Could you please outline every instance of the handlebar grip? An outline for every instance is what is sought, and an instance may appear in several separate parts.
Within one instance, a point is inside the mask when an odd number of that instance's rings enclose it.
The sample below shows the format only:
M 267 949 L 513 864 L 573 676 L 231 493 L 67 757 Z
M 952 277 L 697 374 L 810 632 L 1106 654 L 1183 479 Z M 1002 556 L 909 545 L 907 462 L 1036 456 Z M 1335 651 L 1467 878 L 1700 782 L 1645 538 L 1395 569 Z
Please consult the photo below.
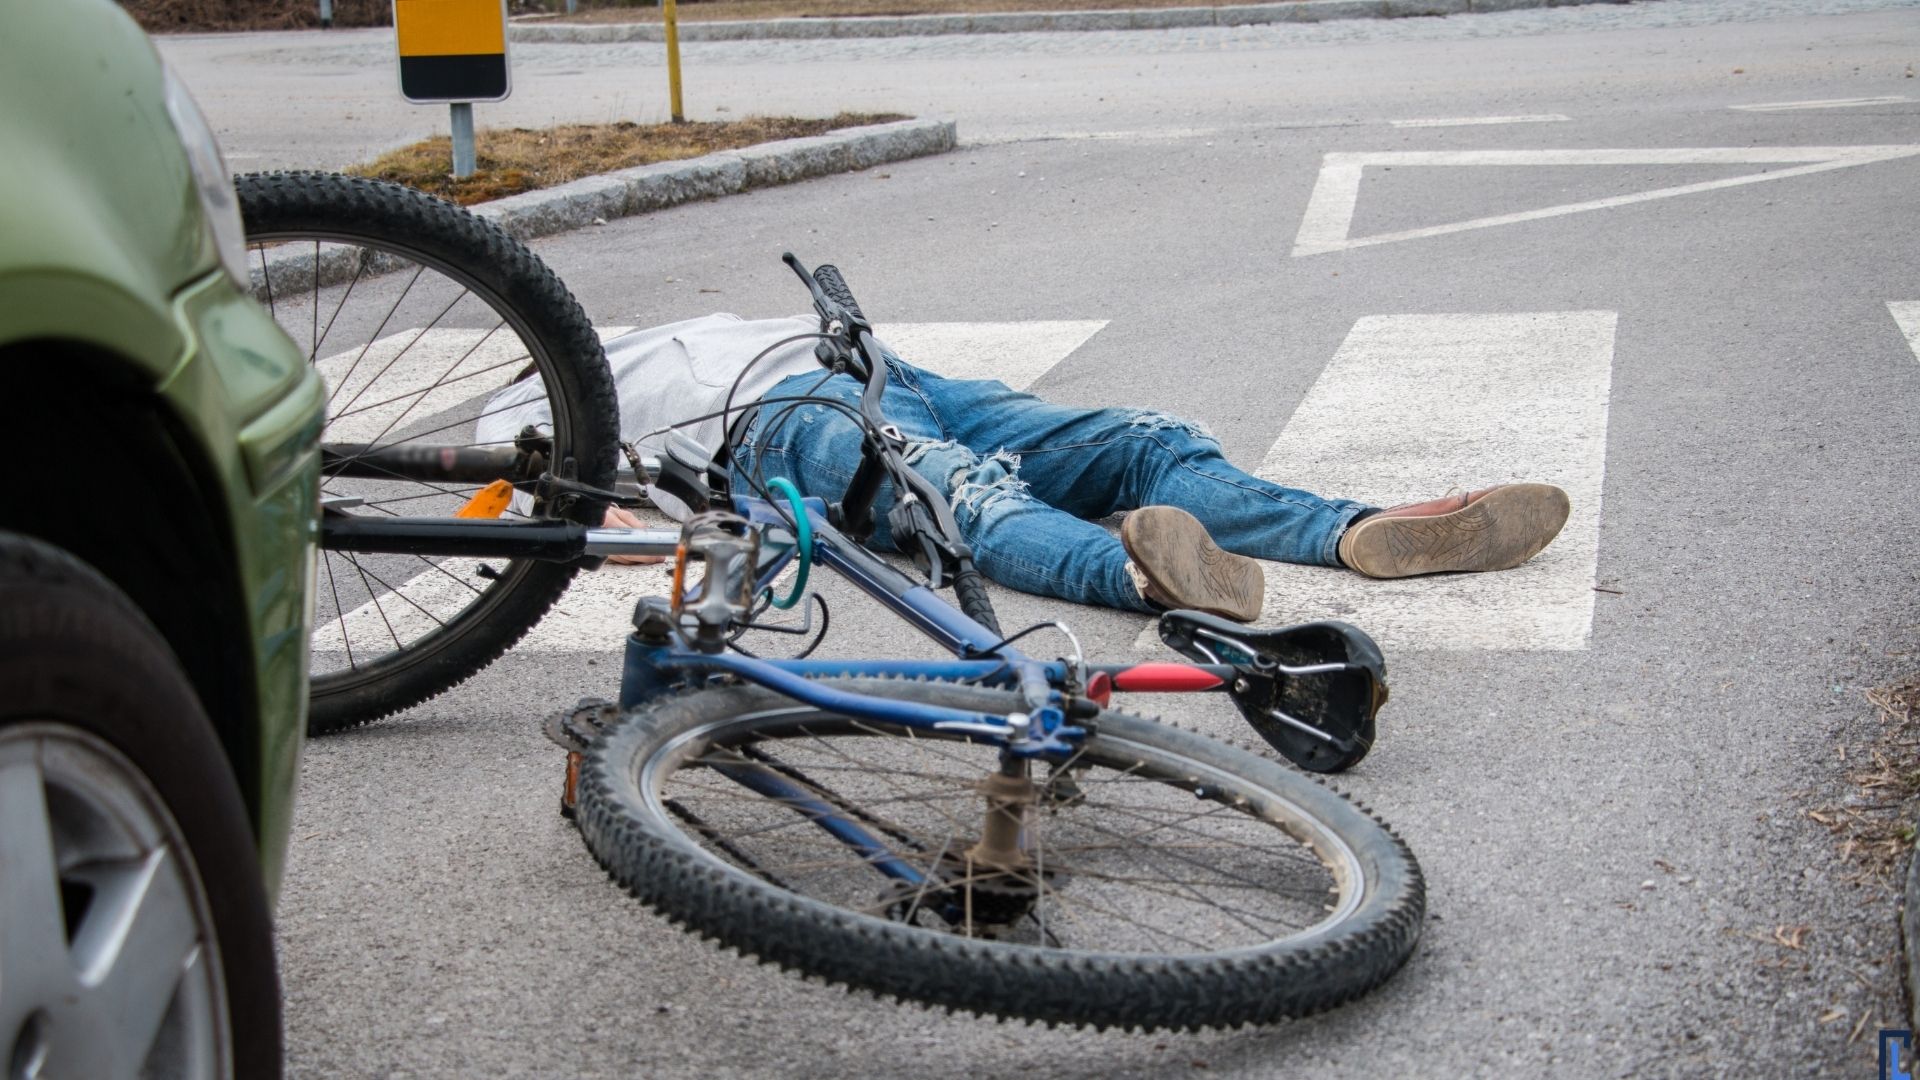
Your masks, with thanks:
M 855 319 L 866 321 L 866 318 L 855 300 L 844 278 L 835 266 L 827 263 L 814 268 L 813 276 L 823 292 Z
M 1003 633 L 998 623 L 981 574 L 968 564 L 956 573 L 954 580 L 954 589 L 963 613 L 997 636 Z

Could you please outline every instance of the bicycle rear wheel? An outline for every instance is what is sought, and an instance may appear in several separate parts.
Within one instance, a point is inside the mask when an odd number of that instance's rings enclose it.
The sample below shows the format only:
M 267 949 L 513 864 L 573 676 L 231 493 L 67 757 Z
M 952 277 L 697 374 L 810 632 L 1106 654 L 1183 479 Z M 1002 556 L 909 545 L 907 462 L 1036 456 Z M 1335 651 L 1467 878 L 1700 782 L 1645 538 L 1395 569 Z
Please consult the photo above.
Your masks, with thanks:
M 236 178 L 254 272 L 254 292 L 327 380 L 329 399 L 322 445 L 332 451 L 322 494 L 360 500 L 344 512 L 387 516 L 451 515 L 484 484 L 391 476 L 365 466 L 373 450 L 502 447 L 526 432 L 554 472 L 606 489 L 614 478 L 619 423 L 614 389 L 600 341 L 576 300 L 536 255 L 496 226 L 449 203 L 397 184 L 323 173 L 271 173 Z M 317 574 L 310 733 L 321 734 L 376 719 L 435 696 L 485 667 L 528 631 L 563 592 L 577 567 L 529 560 L 485 560 L 322 551 Z M 504 516 L 527 521 L 564 517 L 596 524 L 601 508 L 588 502 L 547 506 L 518 493 Z M 343 476 L 341 463 L 358 460 L 360 476 Z
M 1036 763 L 1024 796 L 1001 783 L 999 750 L 961 735 L 907 729 L 823 713 L 757 687 L 739 686 L 692 693 L 626 716 L 588 751 L 577 816 L 587 846 L 628 890 L 676 922 L 745 953 L 837 983 L 975 1013 L 1074 1025 L 1188 1029 L 1270 1021 L 1330 1008 L 1375 988 L 1402 965 L 1418 940 L 1424 909 L 1424 881 L 1409 851 L 1379 821 L 1319 782 L 1265 759 L 1142 718 L 1108 711 L 1071 761 L 1057 768 Z M 1003 714 L 1019 707 L 1016 693 L 949 684 L 829 679 L 862 694 Z M 989 794 L 1021 809 L 1016 853 L 989 843 Z

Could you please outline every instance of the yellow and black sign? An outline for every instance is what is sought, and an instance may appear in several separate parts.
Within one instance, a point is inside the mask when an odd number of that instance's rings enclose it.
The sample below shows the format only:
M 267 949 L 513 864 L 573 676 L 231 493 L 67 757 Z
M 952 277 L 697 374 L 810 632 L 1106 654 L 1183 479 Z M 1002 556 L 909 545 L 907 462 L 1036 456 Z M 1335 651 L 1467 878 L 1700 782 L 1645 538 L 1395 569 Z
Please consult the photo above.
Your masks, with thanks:
M 510 86 L 506 44 L 506 10 L 504 0 L 393 0 L 402 96 L 416 103 L 499 101 L 509 96 Z

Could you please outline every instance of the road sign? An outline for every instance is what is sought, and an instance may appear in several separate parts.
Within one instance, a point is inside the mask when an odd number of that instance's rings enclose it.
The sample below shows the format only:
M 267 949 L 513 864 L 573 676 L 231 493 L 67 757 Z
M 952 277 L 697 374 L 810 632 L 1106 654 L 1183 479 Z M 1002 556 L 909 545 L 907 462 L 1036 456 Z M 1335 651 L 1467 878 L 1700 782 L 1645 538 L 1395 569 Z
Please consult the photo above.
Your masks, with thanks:
M 394 18 L 398 48 L 402 97 L 413 103 L 440 103 L 498 101 L 509 97 L 510 85 L 506 41 L 506 10 L 504 0 L 394 0 Z

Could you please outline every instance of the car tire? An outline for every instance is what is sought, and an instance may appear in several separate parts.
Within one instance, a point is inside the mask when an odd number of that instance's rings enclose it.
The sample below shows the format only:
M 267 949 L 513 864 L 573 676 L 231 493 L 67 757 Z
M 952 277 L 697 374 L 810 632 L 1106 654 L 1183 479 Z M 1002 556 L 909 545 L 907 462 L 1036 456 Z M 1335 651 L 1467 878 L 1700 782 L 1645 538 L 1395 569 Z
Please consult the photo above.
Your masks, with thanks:
M 281 1003 L 268 901 L 248 816 L 227 758 L 194 691 L 166 643 L 131 601 L 96 571 L 45 543 L 0 531 L 0 822 L 0 1059 L 11 1075 L 116 1077 L 151 1074 L 272 1078 L 282 1073 Z

